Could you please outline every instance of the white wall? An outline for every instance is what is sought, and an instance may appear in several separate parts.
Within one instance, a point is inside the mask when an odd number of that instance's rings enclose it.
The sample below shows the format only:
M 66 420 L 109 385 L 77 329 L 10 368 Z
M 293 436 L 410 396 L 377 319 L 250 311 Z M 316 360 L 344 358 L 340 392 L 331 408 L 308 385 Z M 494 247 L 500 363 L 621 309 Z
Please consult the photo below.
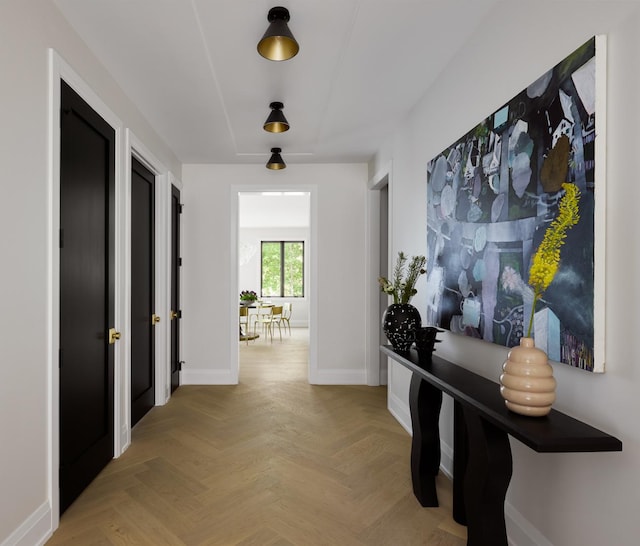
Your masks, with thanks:
M 47 95 L 48 83 L 47 48 L 54 48 L 149 149 L 179 177 L 181 167 L 179 162 L 146 123 L 140 114 L 79 39 L 49 0 L 1 0 L 0 5 L 0 72 L 2 76 L 0 111 L 0 165 L 2 169 L 2 196 L 0 200 L 0 252 L 2 267 L 0 271 L 0 299 L 2 306 L 0 317 L 0 351 L 3 375 L 0 385 L 0 485 L 0 544 L 14 544 L 26 532 L 25 544 L 35 544 L 34 536 L 51 526 L 51 495 L 57 493 L 48 491 L 49 389 L 48 369 L 49 325 L 47 253 L 51 238 L 49 228 Z
M 640 262 L 637 258 L 640 229 L 636 221 L 640 192 L 636 165 L 639 118 L 637 104 L 640 93 L 640 12 L 636 2 L 504 2 L 499 5 L 475 37 L 464 47 L 404 123 L 400 131 L 389 140 L 370 167 L 373 173 L 393 159 L 392 212 L 392 249 L 416 253 L 426 246 L 425 173 L 428 161 L 594 34 L 608 34 L 608 149 L 606 243 L 606 373 L 598 376 L 559 364 L 553 366 L 558 385 L 556 408 L 622 439 L 623 453 L 579 454 L 538 454 L 512 439 L 514 471 L 507 497 L 508 532 L 513 545 L 595 546 L 605 544 L 636 545 L 640 528 L 637 512 L 640 505 L 640 395 L 640 360 L 634 341 L 640 326 L 637 312 L 640 302 L 635 280 L 640 277 Z M 443 356 L 497 382 L 507 350 L 488 343 L 445 333 L 437 351 Z M 407 415 L 408 374 L 395 363 L 390 371 L 390 401 L 399 404 L 394 413 Z M 451 406 L 446 404 L 442 415 L 445 464 L 451 452 Z M 427 306 L 421 284 L 414 302 L 423 315 Z
M 392 247 L 412 254 L 423 251 L 425 242 L 425 169 L 427 161 L 594 33 L 609 34 L 607 281 L 607 372 L 601 377 L 555 365 L 559 385 L 557 408 L 621 438 L 625 446 L 621 454 L 536 454 L 514 441 L 514 476 L 508 494 L 511 537 L 521 544 L 587 545 L 636 543 L 639 528 L 636 512 L 640 502 L 640 430 L 635 419 L 640 412 L 640 370 L 632 341 L 639 329 L 634 281 L 640 274 L 640 265 L 632 247 L 640 232 L 634 221 L 640 193 L 634 161 L 640 90 L 637 60 L 640 55 L 640 19 L 635 2 L 503 2 L 473 42 L 463 49 L 397 133 L 380 152 L 371 167 L 374 173 L 393 160 L 392 207 Z M 1 0 L 0 5 L 0 69 L 2 76 L 0 111 L 0 164 L 3 169 L 0 227 L 1 284 L 0 346 L 3 375 L 0 385 L 0 544 L 15 544 L 30 525 L 51 516 L 48 471 L 48 373 L 48 299 L 47 74 L 47 48 L 53 47 L 165 166 L 179 177 L 180 164 L 48 0 Z M 312 313 L 317 322 L 317 382 L 364 382 L 364 372 L 365 209 L 366 167 L 359 165 L 291 165 L 283 172 L 271 173 L 262 166 L 190 166 L 184 168 L 184 346 L 187 371 L 202 370 L 214 378 L 230 376 L 232 327 L 216 309 L 221 297 L 231 316 L 231 300 L 223 300 L 233 287 L 230 264 L 231 218 L 231 186 L 313 186 L 317 227 L 317 259 L 311 270 L 313 287 L 322 295 Z M 506 351 L 496 346 L 447 335 L 438 352 L 496 380 Z M 406 403 L 406 378 L 395 366 L 389 394 Z M 414 300 L 420 310 L 425 308 L 422 289 Z M 530 539 L 520 533 L 530 524 Z M 516 510 L 527 519 L 518 521 Z M 442 420 L 451 417 L 447 407 Z
M 304 241 L 305 263 L 304 276 L 305 296 L 298 298 L 280 298 L 272 297 L 268 299 L 276 304 L 287 302 L 292 304 L 291 326 L 296 327 L 309 327 L 309 277 L 310 235 L 310 228 L 290 227 L 286 228 L 268 227 L 260 228 L 239 228 L 239 249 L 240 253 L 238 283 L 240 290 L 254 290 L 259 296 L 261 281 L 261 241 Z
M 309 297 L 312 305 L 316 293 L 315 307 L 310 307 L 311 343 L 310 381 L 314 383 L 365 383 L 365 329 L 363 317 L 365 300 L 365 201 L 367 165 L 290 165 L 283 171 L 272 172 L 259 165 L 187 165 L 183 167 L 184 199 L 183 230 L 184 287 L 183 296 L 184 360 L 182 378 L 185 383 L 237 383 L 237 322 L 237 267 L 233 266 L 232 249 L 237 240 L 237 212 L 234 208 L 233 195 L 245 191 L 301 189 L 311 193 L 311 239 Z

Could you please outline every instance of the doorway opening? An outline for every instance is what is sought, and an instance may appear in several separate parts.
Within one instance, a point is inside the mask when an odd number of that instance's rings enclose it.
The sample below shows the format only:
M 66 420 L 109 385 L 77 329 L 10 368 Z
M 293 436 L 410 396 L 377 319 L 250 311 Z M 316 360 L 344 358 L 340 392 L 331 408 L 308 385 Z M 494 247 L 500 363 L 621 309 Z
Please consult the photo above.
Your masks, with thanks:
M 239 191 L 237 211 L 237 292 L 252 291 L 257 295 L 258 301 L 244 311 L 240 327 L 245 336 L 235 342 L 238 349 L 238 371 L 245 364 L 253 363 L 258 359 L 268 360 L 286 367 L 282 359 L 290 358 L 299 363 L 304 361 L 304 374 L 311 378 L 311 337 L 312 279 L 310 273 L 315 250 L 312 242 L 311 191 L 287 189 L 283 191 Z M 270 324 L 270 312 L 277 313 L 281 307 L 284 319 L 275 316 L 276 322 Z
M 390 268 L 389 261 L 389 247 L 392 239 L 391 234 L 392 188 L 391 164 L 389 164 L 369 180 L 369 190 L 367 196 L 368 213 L 367 246 L 368 251 L 367 263 L 369 270 L 376 273 L 368 281 L 368 292 L 366 317 L 367 325 L 367 384 L 373 386 L 388 384 L 388 359 L 381 354 L 379 348 L 381 344 L 387 343 L 386 338 L 382 330 L 381 319 L 388 304 L 388 296 L 382 292 L 376 279 L 381 276 L 388 277 Z
M 379 272 L 378 277 L 383 276 L 389 279 L 389 253 L 388 249 L 389 243 L 389 198 L 388 177 L 386 177 L 379 189 L 380 198 L 379 221 Z M 387 385 L 388 371 L 388 358 L 381 353 L 379 353 L 380 384 Z M 379 316 L 382 317 L 388 305 L 388 296 L 379 290 L 378 301 L 378 308 Z M 381 345 L 386 343 L 386 337 L 382 328 L 382 321 L 379 321 L 378 342 Z

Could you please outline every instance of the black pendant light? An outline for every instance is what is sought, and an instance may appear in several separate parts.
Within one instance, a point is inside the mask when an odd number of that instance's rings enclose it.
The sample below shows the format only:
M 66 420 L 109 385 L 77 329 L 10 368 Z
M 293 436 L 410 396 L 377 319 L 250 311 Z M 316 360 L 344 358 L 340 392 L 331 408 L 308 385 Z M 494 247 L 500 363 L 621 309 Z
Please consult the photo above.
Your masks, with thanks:
M 273 133 L 281 133 L 289 130 L 290 126 L 282 111 L 283 103 L 279 102 L 273 102 L 269 105 L 272 110 L 263 126 L 264 130 Z
M 267 59 L 275 61 L 280 61 L 287 60 L 295 56 L 299 50 L 299 46 L 288 27 L 287 23 L 290 18 L 289 11 L 283 7 L 274 7 L 269 12 L 267 18 L 270 24 L 262 39 L 258 42 L 257 49 L 259 54 Z
M 283 160 L 280 154 L 282 148 L 273 147 L 275 148 L 271 148 L 272 155 L 266 165 L 267 168 L 273 170 L 278 170 L 285 169 L 286 165 Z

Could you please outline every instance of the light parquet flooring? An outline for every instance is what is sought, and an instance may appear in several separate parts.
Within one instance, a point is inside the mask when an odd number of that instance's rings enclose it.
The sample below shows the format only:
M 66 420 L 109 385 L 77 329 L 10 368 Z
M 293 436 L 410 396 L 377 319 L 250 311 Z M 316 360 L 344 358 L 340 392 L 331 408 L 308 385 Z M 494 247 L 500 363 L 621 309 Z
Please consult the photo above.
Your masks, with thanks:
M 410 437 L 386 410 L 386 387 L 351 386 L 312 386 L 307 383 L 308 330 L 295 329 L 272 343 L 262 339 L 240 344 L 241 362 L 240 384 L 235 386 L 182 386 L 166 406 L 154 408 L 133 430 L 131 447 L 119 458 L 111 462 L 61 518 L 60 526 L 47 545 L 83 545 L 223 546 L 404 545 L 461 546 L 466 543 L 466 529 L 451 519 L 451 484 L 443 475 L 438 477 L 439 508 L 422 508 L 413 495 L 410 477 Z

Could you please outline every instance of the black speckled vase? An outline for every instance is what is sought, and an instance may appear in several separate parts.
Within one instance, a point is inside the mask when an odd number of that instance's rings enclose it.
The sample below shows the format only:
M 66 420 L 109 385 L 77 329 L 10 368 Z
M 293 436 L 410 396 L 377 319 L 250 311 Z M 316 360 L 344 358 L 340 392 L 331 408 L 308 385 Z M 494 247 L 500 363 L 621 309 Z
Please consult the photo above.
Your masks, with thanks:
M 400 304 L 392 304 L 385 311 L 382 322 L 385 335 L 395 350 L 401 352 L 408 351 L 415 339 L 415 333 L 421 326 L 421 317 L 417 309 L 410 304 L 406 303 Z

